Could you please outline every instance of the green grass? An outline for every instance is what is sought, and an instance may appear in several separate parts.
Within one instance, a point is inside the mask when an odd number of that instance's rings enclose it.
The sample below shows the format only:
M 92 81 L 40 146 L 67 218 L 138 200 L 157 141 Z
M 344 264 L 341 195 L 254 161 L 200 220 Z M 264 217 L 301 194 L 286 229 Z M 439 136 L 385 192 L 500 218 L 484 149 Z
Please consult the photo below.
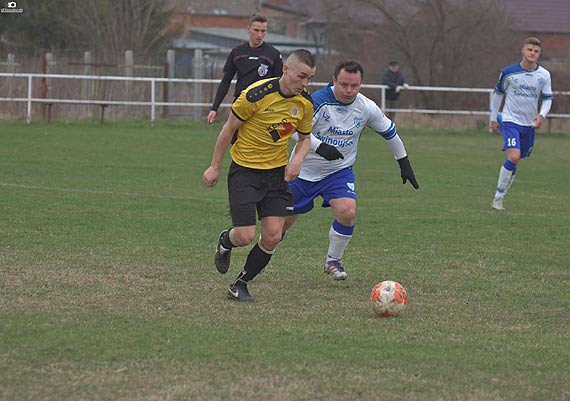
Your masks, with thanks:
M 225 299 L 225 289 L 245 260 L 249 248 L 234 250 L 231 271 L 223 277 L 213 268 L 213 250 L 218 233 L 229 224 L 225 178 L 213 189 L 204 189 L 200 178 L 209 161 L 220 125 L 164 123 L 152 129 L 142 122 L 110 124 L 80 123 L 31 124 L 2 122 L 0 132 L 0 400 L 321 400 L 570 400 L 570 230 L 570 188 L 567 170 L 570 135 L 539 135 L 533 157 L 522 162 L 503 213 L 489 209 L 502 158 L 499 138 L 480 131 L 402 130 L 402 136 L 421 187 L 419 192 L 401 184 L 398 168 L 383 140 L 369 131 L 362 140 L 356 170 L 359 199 L 355 234 L 344 258 L 350 276 L 346 282 L 332 282 L 321 271 L 332 213 L 317 206 L 313 212 L 300 218 L 264 272 L 250 287 L 256 304 L 236 304 Z M 403 316 L 392 319 L 375 318 L 368 297 L 370 289 L 381 279 L 395 279 L 407 287 L 411 303 Z

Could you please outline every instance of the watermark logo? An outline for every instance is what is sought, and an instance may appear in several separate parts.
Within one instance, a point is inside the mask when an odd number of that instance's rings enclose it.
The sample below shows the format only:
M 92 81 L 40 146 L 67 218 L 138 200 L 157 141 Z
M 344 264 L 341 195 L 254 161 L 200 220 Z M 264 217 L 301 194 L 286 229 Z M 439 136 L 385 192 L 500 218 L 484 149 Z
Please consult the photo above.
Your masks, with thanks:
M 23 8 L 18 8 L 17 3 L 14 1 L 10 1 L 6 3 L 6 7 L 0 9 L 0 13 L 7 14 L 20 14 L 24 12 Z

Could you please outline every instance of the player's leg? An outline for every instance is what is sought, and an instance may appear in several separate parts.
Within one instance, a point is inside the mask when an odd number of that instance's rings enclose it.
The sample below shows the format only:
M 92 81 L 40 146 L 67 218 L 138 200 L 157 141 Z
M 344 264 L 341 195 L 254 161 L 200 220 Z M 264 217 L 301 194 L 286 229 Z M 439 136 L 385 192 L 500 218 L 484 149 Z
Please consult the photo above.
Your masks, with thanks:
M 503 149 L 507 154 L 506 160 L 500 168 L 497 186 L 492 204 L 492 208 L 496 210 L 504 210 L 503 200 L 509 189 L 512 184 L 516 171 L 517 166 L 521 156 L 520 126 L 509 122 L 502 122 L 501 128 L 504 139 L 504 144 Z
M 250 251 L 248 255 L 243 269 L 238 275 L 232 284 L 228 287 L 228 296 L 230 299 L 247 302 L 254 302 L 254 298 L 250 294 L 247 286 L 268 264 L 280 240 L 285 218 L 276 216 L 262 218 L 261 223 L 261 236 L 259 240 Z
M 341 260 L 350 241 L 354 230 L 355 213 L 356 209 L 356 203 L 355 199 L 349 198 L 338 198 L 336 199 L 330 199 L 329 202 L 335 214 L 335 218 L 329 230 L 329 246 L 324 268 L 325 272 L 331 275 L 333 279 L 340 280 L 346 279 L 347 273 L 342 264 Z
M 256 201 L 260 196 L 257 181 L 261 179 L 257 173 L 251 169 L 245 168 L 234 163 L 232 163 L 229 170 L 228 177 L 228 192 L 232 222 L 232 227 L 223 231 L 219 236 L 215 256 L 215 263 L 217 270 L 224 275 L 229 269 L 232 248 L 245 246 L 252 242 L 255 236 L 256 230 Z
M 520 160 L 531 156 L 532 151 L 534 147 L 535 133 L 535 129 L 532 127 L 525 127 L 521 130 L 520 139 L 520 151 L 518 155 L 516 153 L 512 155 L 509 159 L 513 161 L 518 166 Z M 510 180 L 507 187 L 507 192 L 509 191 L 513 183 L 516 176 L 516 167 L 513 172 Z
M 499 176 L 499 182 L 503 177 L 503 180 L 500 185 L 505 189 L 502 193 L 502 198 L 499 197 L 500 206 L 504 209 L 502 204 L 502 200 L 507 193 L 511 188 L 516 177 L 517 167 L 521 159 L 525 158 L 530 156 L 534 146 L 535 130 L 531 127 L 519 127 L 519 149 L 513 148 L 507 149 L 507 159 L 505 163 L 510 162 L 511 168 L 510 179 L 508 176 L 508 170 L 504 177 Z M 494 200 L 493 206 L 495 209 L 495 200 Z M 504 187 L 505 182 L 507 182 L 506 187 Z M 496 195 L 495 199 L 497 199 Z
M 263 173 L 263 187 L 264 195 L 257 204 L 257 213 L 261 221 L 261 234 L 260 239 L 249 252 L 243 269 L 228 289 L 228 298 L 235 300 L 249 302 L 253 302 L 254 298 L 250 295 L 247 285 L 267 266 L 278 244 L 281 239 L 286 216 L 293 215 L 293 196 L 284 180 L 284 168 L 270 170 Z
M 294 225 L 298 218 L 299 214 L 305 214 L 314 208 L 314 199 L 318 196 L 320 196 L 320 190 L 319 183 L 311 182 L 298 178 L 288 183 L 289 191 L 293 194 L 294 202 L 294 215 L 286 216 L 281 241 L 284 239 L 287 231 Z
M 249 253 L 245 264 L 242 279 L 247 282 L 253 280 L 268 264 L 280 240 L 285 218 L 280 216 L 269 216 L 261 219 L 261 236 L 259 240 Z
M 291 216 L 286 217 L 284 226 L 283 231 L 283 236 L 285 235 L 286 231 L 292 227 L 294 225 L 298 218 L 298 215 L 296 214 Z
M 345 169 L 331 175 L 325 179 L 327 184 L 323 189 L 324 206 L 331 206 L 335 215 L 335 219 L 331 225 L 329 232 L 329 246 L 324 266 L 324 271 L 329 274 L 333 279 L 340 280 L 346 279 L 347 273 L 342 264 L 341 260 L 350 241 L 354 230 L 356 207 L 356 201 L 355 178 L 352 169 Z
M 237 247 L 242 247 L 250 244 L 255 236 L 256 230 L 256 225 L 251 226 L 236 226 L 223 230 L 220 234 L 216 248 L 215 259 L 215 264 L 217 269 L 221 274 L 225 274 L 229 268 L 232 248 Z

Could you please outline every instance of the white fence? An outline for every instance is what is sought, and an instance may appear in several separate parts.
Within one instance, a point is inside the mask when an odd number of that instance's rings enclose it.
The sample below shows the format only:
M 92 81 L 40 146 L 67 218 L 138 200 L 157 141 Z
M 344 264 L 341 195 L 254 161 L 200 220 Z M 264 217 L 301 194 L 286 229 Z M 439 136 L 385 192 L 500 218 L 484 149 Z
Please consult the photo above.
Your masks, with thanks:
M 150 122 L 153 127 L 156 121 L 157 108 L 162 106 L 173 107 L 187 107 L 196 108 L 211 107 L 211 102 L 201 102 L 201 90 L 194 91 L 194 98 L 192 102 L 178 102 L 162 101 L 157 98 L 157 83 L 182 83 L 196 85 L 198 89 L 204 84 L 218 84 L 220 80 L 206 79 L 184 79 L 137 77 L 76 75 L 19 73 L 0 73 L 0 78 L 22 79 L 27 80 L 27 95 L 19 97 L 3 97 L 0 92 L 0 102 L 22 102 L 27 104 L 27 122 L 32 123 L 32 103 L 52 105 L 57 104 L 97 105 L 104 107 L 114 105 L 148 107 L 150 111 Z M 37 85 L 37 80 L 67 79 L 121 81 L 136 82 L 147 82 L 150 89 L 150 98 L 146 101 L 109 100 L 61 98 L 33 97 L 34 85 Z M 474 110 L 452 110 L 407 108 L 387 109 L 385 102 L 386 85 L 362 84 L 363 89 L 379 89 L 381 93 L 381 108 L 387 112 L 435 114 L 466 115 L 488 115 L 490 111 Z M 438 87 L 409 86 L 408 91 L 429 91 L 475 93 L 487 93 L 491 96 L 493 89 L 479 88 Z M 560 114 L 552 113 L 549 117 L 569 119 L 570 114 Z M 570 96 L 570 91 L 555 91 L 554 96 Z M 322 87 L 328 84 L 324 82 L 313 82 L 309 85 Z M 223 103 L 220 107 L 231 107 L 230 103 Z M 487 108 L 488 104 L 481 106 Z

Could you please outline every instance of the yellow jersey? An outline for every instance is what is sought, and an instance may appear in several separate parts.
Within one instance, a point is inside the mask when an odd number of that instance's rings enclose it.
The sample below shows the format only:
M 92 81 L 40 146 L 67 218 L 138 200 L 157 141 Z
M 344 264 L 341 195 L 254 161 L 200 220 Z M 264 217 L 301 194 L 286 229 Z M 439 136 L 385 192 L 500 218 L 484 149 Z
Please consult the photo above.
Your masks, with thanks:
M 306 88 L 301 94 L 287 97 L 281 93 L 279 85 L 279 78 L 271 78 L 256 82 L 244 90 L 232 105 L 232 113 L 243 122 L 237 133 L 237 139 L 230 150 L 231 157 L 235 163 L 245 167 L 264 170 L 280 167 L 288 164 L 288 140 L 295 131 L 305 135 L 310 134 L 312 128 L 313 106 L 311 97 Z

